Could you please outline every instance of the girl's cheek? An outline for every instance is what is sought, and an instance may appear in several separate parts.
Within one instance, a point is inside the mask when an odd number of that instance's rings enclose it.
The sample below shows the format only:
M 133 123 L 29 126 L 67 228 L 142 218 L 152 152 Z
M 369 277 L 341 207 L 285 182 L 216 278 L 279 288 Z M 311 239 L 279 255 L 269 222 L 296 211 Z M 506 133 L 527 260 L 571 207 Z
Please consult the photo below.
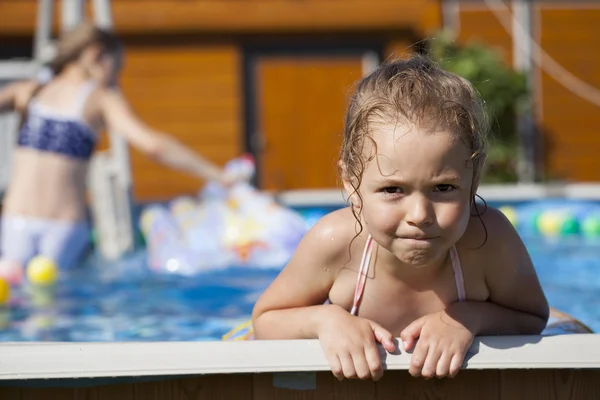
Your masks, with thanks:
M 464 207 L 459 204 L 447 204 L 442 207 L 436 211 L 438 222 L 441 228 L 445 230 L 450 230 L 457 229 L 461 228 L 467 224 L 469 219 L 469 211 L 468 207 Z
M 394 207 L 384 203 L 380 203 L 375 207 L 365 207 L 364 211 L 365 221 L 367 224 L 379 231 L 388 232 L 395 232 L 401 220 L 401 213 L 398 207 Z M 375 204 L 369 204 L 373 206 Z

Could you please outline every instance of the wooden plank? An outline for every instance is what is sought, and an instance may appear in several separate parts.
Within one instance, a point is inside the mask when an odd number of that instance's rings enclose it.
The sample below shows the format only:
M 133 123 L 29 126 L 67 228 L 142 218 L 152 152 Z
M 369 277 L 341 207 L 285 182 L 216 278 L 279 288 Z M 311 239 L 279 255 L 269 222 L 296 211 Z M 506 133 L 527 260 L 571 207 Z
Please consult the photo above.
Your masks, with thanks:
M 295 400 L 316 400 L 329 398 L 331 390 L 329 379 L 319 379 L 316 390 L 314 389 L 302 390 L 296 390 L 288 388 L 274 387 L 274 374 L 255 374 L 253 377 L 253 399 L 270 400 L 286 399 Z M 319 373 L 319 378 L 323 378 L 322 377 Z
M 216 400 L 239 399 L 252 399 L 253 385 L 252 375 L 246 374 L 224 375 L 210 375 L 188 379 L 174 383 L 180 388 L 180 396 L 175 399 L 180 400 Z M 146 398 L 140 396 L 136 400 L 143 400 Z
M 569 2 L 567 1 L 558 2 L 558 1 L 544 1 L 538 3 L 538 7 L 541 7 L 546 10 L 550 9 L 557 10 L 575 10 L 579 9 L 591 10 L 595 10 L 600 8 L 600 4 L 594 1 L 584 0 L 573 0 Z
M 330 372 L 318 373 L 318 378 L 319 382 L 329 382 L 332 397 L 336 399 L 361 400 L 364 399 L 381 398 L 378 392 L 378 388 L 373 380 L 348 380 L 338 381 Z
M 414 378 L 406 371 L 394 371 L 394 373 L 386 373 L 382 379 L 377 384 L 377 399 L 395 398 L 404 399 L 451 399 L 474 400 L 484 399 L 489 400 L 499 400 L 498 394 L 499 388 L 499 376 L 498 371 L 462 371 L 454 378 L 434 379 Z
M 415 41 L 410 38 L 405 36 L 392 39 L 387 42 L 385 48 L 385 60 L 393 60 L 399 58 L 404 58 L 408 56 L 416 50 Z
M 16 399 L 23 400 L 55 399 L 69 399 L 73 398 L 73 394 L 74 390 L 70 388 L 57 388 L 55 387 L 45 388 L 39 387 L 41 388 L 24 388 L 20 389 L 20 396 Z M 4 397 L 4 394 L 0 390 L 0 399 L 13 400 L 11 397 Z M 119 400 L 121 399 L 115 398 L 115 400 Z
M 89 388 L 87 395 L 90 400 L 100 400 L 104 399 L 119 400 L 134 400 L 134 386 L 131 384 L 120 384 L 118 385 L 114 385 L 100 386 Z
M 173 136 L 187 146 L 219 165 L 240 154 L 242 146 L 241 95 L 240 54 L 236 47 L 228 44 L 204 46 L 197 45 L 193 38 L 178 41 L 161 39 L 159 45 L 154 45 L 154 37 L 128 44 L 127 58 L 122 79 L 123 90 L 138 115 L 150 126 Z M 140 201 L 166 199 L 180 195 L 196 193 L 202 184 L 201 180 L 187 174 L 175 171 L 156 163 L 134 150 L 131 156 L 135 199 Z
M 13 400 L 22 400 L 21 391 L 21 389 L 17 387 L 0 387 L 0 399 Z
M 418 27 L 420 23 L 425 29 L 440 23 L 436 13 L 439 6 L 435 0 L 424 0 L 417 2 L 409 0 L 377 0 L 375 6 L 373 0 L 307 0 L 303 1 L 243 0 L 192 0 L 184 1 L 162 0 L 146 0 L 142 1 L 114 1 L 112 7 L 115 26 L 120 33 L 167 32 L 237 32 L 241 33 L 260 32 L 277 32 L 353 30 L 393 29 L 409 27 Z M 35 26 L 36 4 L 35 0 L 3 0 L 0 4 L 0 34 L 30 34 Z
M 133 395 L 132 399 L 141 400 L 152 400 L 175 399 L 182 398 L 185 393 L 181 388 L 186 386 L 187 379 L 184 378 L 179 380 L 164 380 L 150 383 L 146 382 L 133 384 Z M 194 378 L 189 378 L 193 380 Z
M 591 182 L 600 180 L 600 171 L 597 167 L 597 153 L 600 146 L 599 132 L 600 120 L 599 106 L 594 104 L 572 92 L 568 83 L 561 83 L 538 68 L 539 80 L 543 97 L 543 103 L 538 105 L 543 119 L 540 124 L 541 137 L 544 148 L 545 172 L 548 177 L 573 181 Z M 600 30 L 600 9 L 546 9 L 540 5 L 539 18 L 540 45 L 555 61 L 575 76 L 592 87 L 600 90 L 600 55 L 588 49 L 595 47 L 596 38 Z
M 352 86 L 362 75 L 362 66 L 361 55 L 341 58 L 326 56 L 300 56 L 266 57 L 258 61 L 256 80 L 257 84 L 258 131 L 264 140 L 265 146 L 259 157 L 261 175 L 260 180 L 262 188 L 273 190 L 286 190 L 302 188 L 318 188 L 339 186 L 339 175 L 337 169 L 337 160 L 342 141 L 344 116 Z
M 497 50 L 509 66 L 512 62 L 512 39 L 509 33 L 507 33 L 491 11 L 483 9 L 479 10 L 468 9 L 461 8 L 460 15 L 460 28 L 458 40 L 464 43 L 470 41 L 477 41 L 485 43 Z
M 534 370 L 524 371 L 508 370 L 500 372 L 501 379 L 502 395 L 500 400 L 514 400 L 512 399 L 538 400 L 597 399 L 600 395 L 600 380 L 594 378 L 592 371 L 570 370 L 556 370 L 546 371 Z
M 432 379 L 413 378 L 405 371 L 387 371 L 382 380 L 375 383 L 371 381 L 347 380 L 339 382 L 328 372 L 317 373 L 315 389 L 303 390 L 275 387 L 272 374 L 221 374 L 148 382 L 78 388 L 69 387 L 53 388 L 24 387 L 20 388 L 0 387 L 0 398 L 10 400 L 42 399 L 53 400 L 217 400 L 235 399 L 286 400 L 373 399 L 434 399 L 457 400 L 483 399 L 490 400 L 537 400 L 598 399 L 600 395 L 600 372 L 596 370 L 522 370 L 473 370 L 461 371 L 456 378 Z
M 276 400 L 280 399 L 311 400 L 342 399 L 346 400 L 372 399 L 376 398 L 376 390 L 375 383 L 371 380 L 349 380 L 339 381 L 329 372 L 316 373 L 316 388 L 303 388 L 301 389 L 278 386 L 274 380 L 276 377 L 272 374 L 260 374 L 254 375 L 254 399 L 269 399 Z

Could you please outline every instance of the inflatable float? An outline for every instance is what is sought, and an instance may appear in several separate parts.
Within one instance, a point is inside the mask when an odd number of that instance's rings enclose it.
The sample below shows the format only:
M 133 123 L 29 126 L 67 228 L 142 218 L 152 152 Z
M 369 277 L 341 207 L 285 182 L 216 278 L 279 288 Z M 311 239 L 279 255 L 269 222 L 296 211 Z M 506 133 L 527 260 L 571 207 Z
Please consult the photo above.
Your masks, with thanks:
M 539 236 L 550 239 L 576 237 L 600 241 L 600 203 L 589 201 L 563 200 L 540 200 L 535 202 L 516 205 L 503 205 L 498 208 L 520 233 L 529 236 Z
M 277 203 L 272 196 L 258 190 L 248 183 L 242 182 L 228 189 L 215 182 L 209 182 L 196 197 L 179 197 L 166 204 L 152 204 L 143 209 L 140 218 L 140 228 L 145 240 L 149 266 L 154 272 L 184 275 L 193 275 L 203 271 L 234 267 L 282 268 L 289 260 L 307 230 L 306 222 L 300 214 Z M 226 168 L 250 169 L 253 173 L 253 162 L 250 158 L 244 157 L 226 164 Z

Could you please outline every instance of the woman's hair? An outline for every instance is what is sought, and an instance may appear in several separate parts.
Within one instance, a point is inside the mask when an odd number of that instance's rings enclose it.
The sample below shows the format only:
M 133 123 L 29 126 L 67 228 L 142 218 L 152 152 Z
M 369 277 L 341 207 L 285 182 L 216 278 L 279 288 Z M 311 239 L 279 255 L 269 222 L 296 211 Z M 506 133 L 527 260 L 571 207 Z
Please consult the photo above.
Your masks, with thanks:
M 446 130 L 456 135 L 471 152 L 470 163 L 473 169 L 473 179 L 470 197 L 474 200 L 475 192 L 486 158 L 486 142 L 489 126 L 483 103 L 476 91 L 469 81 L 455 74 L 443 70 L 433 61 L 422 55 L 414 55 L 407 59 L 385 63 L 372 73 L 360 80 L 350 100 L 346 116 L 343 141 L 339 163 L 342 176 L 350 182 L 354 192 L 347 195 L 356 195 L 361 200 L 359 189 L 366 162 L 373 156 L 365 154 L 365 143 L 369 139 L 375 152 L 376 146 L 370 134 L 370 123 L 410 124 L 432 132 L 438 130 Z
M 93 25 L 86 22 L 83 22 L 72 29 L 63 33 L 58 40 L 57 49 L 55 57 L 49 62 L 48 66 L 54 74 L 58 74 L 69 64 L 77 60 L 85 49 L 92 45 L 96 45 L 100 47 L 102 54 L 116 55 L 121 51 L 122 45 L 116 34 Z

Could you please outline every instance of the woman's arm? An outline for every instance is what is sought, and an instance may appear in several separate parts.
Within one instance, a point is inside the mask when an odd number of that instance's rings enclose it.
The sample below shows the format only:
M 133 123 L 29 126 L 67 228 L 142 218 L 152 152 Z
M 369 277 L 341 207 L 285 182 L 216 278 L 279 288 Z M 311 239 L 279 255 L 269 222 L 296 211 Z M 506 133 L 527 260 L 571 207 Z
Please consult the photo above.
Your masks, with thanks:
M 16 96 L 17 90 L 19 83 L 10 83 L 0 89 L 0 112 L 7 112 L 15 110 Z
M 10 83 L 0 88 L 0 113 L 15 111 L 22 109 L 35 89 L 39 84 L 38 82 L 29 80 L 27 81 L 19 81 Z
M 183 171 L 207 180 L 215 180 L 227 184 L 232 183 L 234 177 L 229 176 L 219 167 L 185 146 L 173 137 L 155 130 L 143 123 L 135 114 L 125 99 L 118 91 L 111 89 L 105 89 L 102 94 L 101 101 L 101 109 L 106 126 L 117 133 L 123 135 L 131 145 L 158 162 L 177 170 Z

